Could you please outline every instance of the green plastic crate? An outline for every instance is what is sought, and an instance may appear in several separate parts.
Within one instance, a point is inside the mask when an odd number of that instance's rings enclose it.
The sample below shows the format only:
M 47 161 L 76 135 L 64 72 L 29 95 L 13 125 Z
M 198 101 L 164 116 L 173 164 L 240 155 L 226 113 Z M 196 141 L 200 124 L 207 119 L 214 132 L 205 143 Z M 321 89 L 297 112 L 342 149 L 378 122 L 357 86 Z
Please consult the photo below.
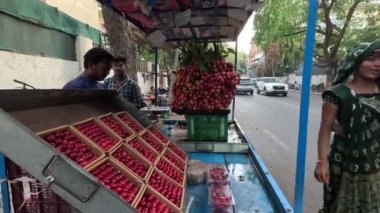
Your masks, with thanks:
M 228 114 L 226 115 L 186 115 L 188 135 L 188 139 L 192 141 L 221 142 L 227 142 L 228 136 Z

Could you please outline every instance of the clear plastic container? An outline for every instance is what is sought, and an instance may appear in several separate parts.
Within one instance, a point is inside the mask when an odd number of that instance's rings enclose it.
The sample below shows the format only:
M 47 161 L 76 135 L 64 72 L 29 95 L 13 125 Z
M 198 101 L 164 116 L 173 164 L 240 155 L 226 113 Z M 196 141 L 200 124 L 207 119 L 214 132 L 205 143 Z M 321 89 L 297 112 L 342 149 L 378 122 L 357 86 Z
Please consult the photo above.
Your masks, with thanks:
M 209 206 L 210 206 L 212 210 L 211 212 L 226 213 L 233 212 L 233 205 L 235 204 L 232 192 L 231 191 L 229 185 L 226 186 L 210 185 L 208 189 L 209 191 Z
M 225 165 L 221 164 L 216 164 L 218 165 L 210 165 L 207 169 L 207 183 L 210 185 L 214 184 L 215 185 L 220 185 L 224 186 L 229 184 L 230 180 L 229 177 L 229 173 Z

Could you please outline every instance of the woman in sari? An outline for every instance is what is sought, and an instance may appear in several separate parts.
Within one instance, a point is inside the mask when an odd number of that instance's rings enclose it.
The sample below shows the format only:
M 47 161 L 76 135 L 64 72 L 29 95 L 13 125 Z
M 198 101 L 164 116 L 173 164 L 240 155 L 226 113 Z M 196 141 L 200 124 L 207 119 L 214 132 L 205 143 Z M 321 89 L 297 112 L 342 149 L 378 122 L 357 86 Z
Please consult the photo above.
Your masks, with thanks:
M 380 95 L 379 91 L 380 69 L 380 40 L 370 43 L 361 43 L 353 47 L 347 54 L 340 64 L 331 89 L 323 93 L 322 117 L 318 141 L 318 159 L 314 173 L 315 178 L 320 182 L 324 183 L 324 202 L 323 209 L 319 212 L 330 213 L 365 213 L 380 212 Z M 334 129 L 335 133 L 330 144 L 330 136 Z

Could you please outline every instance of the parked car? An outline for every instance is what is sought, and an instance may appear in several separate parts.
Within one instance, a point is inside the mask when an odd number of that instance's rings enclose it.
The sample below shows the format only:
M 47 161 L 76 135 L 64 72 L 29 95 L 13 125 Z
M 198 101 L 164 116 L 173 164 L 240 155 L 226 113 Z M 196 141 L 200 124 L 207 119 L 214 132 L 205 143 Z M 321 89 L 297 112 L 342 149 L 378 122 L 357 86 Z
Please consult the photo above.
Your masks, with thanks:
M 273 77 L 263 77 L 265 78 L 261 78 L 257 79 L 258 90 L 257 91 L 258 94 L 262 93 L 265 95 L 275 95 L 280 94 L 284 96 L 287 96 L 288 94 L 288 85 L 285 84 L 280 82 L 277 78 Z
M 251 80 L 250 78 L 241 78 L 239 84 L 238 83 L 236 93 L 241 93 L 253 95 L 254 93 L 254 84 Z

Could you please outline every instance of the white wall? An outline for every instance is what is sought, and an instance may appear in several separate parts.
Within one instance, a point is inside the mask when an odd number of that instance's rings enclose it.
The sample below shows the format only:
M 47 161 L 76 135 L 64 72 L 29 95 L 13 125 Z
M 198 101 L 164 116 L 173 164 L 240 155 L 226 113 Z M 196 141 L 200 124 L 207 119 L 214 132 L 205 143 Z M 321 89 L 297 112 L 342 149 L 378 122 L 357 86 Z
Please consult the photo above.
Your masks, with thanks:
M 80 67 L 80 70 L 84 70 L 84 61 L 83 57 L 88 50 L 92 48 L 93 48 L 93 44 L 92 40 L 86 37 L 82 36 L 77 36 L 75 43 L 76 59 L 79 63 Z
M 294 74 L 289 74 L 289 82 L 290 84 L 294 84 L 296 81 L 298 84 L 302 84 L 302 76 L 298 76 Z
M 326 86 L 327 82 L 327 75 L 314 75 L 313 77 L 312 75 L 311 84 L 312 85 L 318 85 L 322 83 L 324 83 Z
M 82 22 L 83 22 L 99 30 L 100 30 L 100 23 L 99 12 L 98 7 L 99 9 L 99 3 L 95 0 L 44 0 L 45 3 L 57 8 L 63 12 Z
M 322 83 L 327 84 L 327 75 L 313 75 L 311 79 L 311 85 L 318 85 Z M 289 74 L 289 83 L 294 84 L 296 80 L 298 84 L 302 83 L 302 76 L 298 76 L 294 74 Z
M 141 90 L 141 92 L 145 94 L 149 92 L 150 91 L 150 87 L 153 86 L 154 86 L 154 78 L 152 74 L 153 73 L 145 73 L 139 72 L 137 73 L 138 81 L 138 85 L 140 86 Z M 149 75 L 149 79 L 144 81 L 143 74 L 148 75 Z
M 13 79 L 23 81 L 37 88 L 43 89 L 52 88 L 61 88 L 67 82 L 75 77 L 80 73 L 79 62 L 63 60 L 59 59 L 15 53 L 7 51 L 0 51 L 0 89 L 14 89 L 20 85 L 13 82 Z

